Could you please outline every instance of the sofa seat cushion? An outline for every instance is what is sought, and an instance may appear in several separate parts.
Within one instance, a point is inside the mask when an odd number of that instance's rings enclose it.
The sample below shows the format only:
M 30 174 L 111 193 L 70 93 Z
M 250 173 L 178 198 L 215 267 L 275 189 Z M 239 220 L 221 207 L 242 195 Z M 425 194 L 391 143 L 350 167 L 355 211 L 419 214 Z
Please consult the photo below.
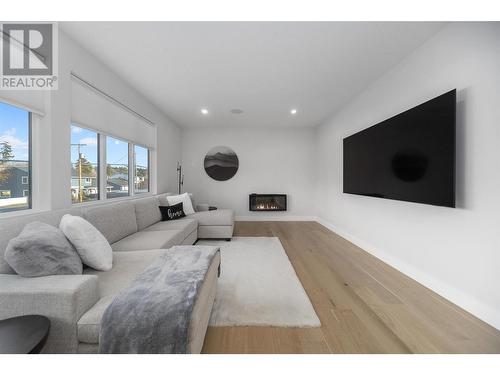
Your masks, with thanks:
M 166 230 L 162 231 L 143 231 L 137 232 L 111 245 L 113 251 L 134 251 L 139 250 L 162 249 L 167 249 L 182 242 L 185 237 L 183 237 L 183 231 L 179 230 Z
M 198 224 L 196 220 L 190 219 L 178 219 L 180 220 L 163 221 L 159 222 L 148 227 L 143 231 L 154 231 L 175 230 L 179 230 L 184 231 L 186 236 L 192 232 L 197 229 Z
M 112 284 L 107 290 L 110 294 L 103 297 L 79 319 L 77 328 L 78 334 L 78 341 L 82 344 L 91 344 L 96 345 L 93 352 L 97 353 L 98 349 L 100 326 L 102 317 L 106 309 L 112 301 L 115 294 L 125 287 L 143 270 L 164 250 L 149 250 L 145 251 L 115 253 L 114 266 L 112 270 L 107 272 L 100 272 L 94 270 L 90 273 L 99 275 L 99 280 L 106 278 L 106 283 Z M 197 299 L 193 307 L 191 319 L 189 326 L 188 353 L 200 353 L 202 348 L 206 331 L 215 297 L 217 287 L 218 271 L 221 260 L 220 254 L 216 254 L 206 274 L 205 279 L 199 291 Z M 129 276 L 123 277 L 119 274 L 125 274 Z M 119 280 L 115 281 L 118 276 Z
M 197 212 L 191 215 L 188 215 L 187 218 L 196 220 L 200 226 L 232 226 L 234 222 L 234 214 L 232 210 L 228 209 L 218 209 L 211 211 L 205 211 Z
M 82 343 L 93 344 L 98 344 L 99 340 L 100 324 L 102 316 L 107 308 L 111 303 L 113 301 L 114 295 L 110 295 L 102 298 L 90 309 L 82 316 L 78 322 L 77 333 L 78 341 Z
M 85 268 L 83 273 L 87 275 L 96 275 L 98 278 L 98 291 L 101 298 L 109 295 L 113 295 L 117 293 L 126 286 L 141 272 L 146 268 L 161 254 L 166 250 L 164 249 L 156 249 L 154 250 L 145 250 L 121 252 L 113 252 L 113 268 L 109 271 L 98 271 L 91 268 Z
M 98 277 L 98 291 L 101 298 L 98 302 L 81 317 L 78 323 L 78 341 L 89 344 L 97 344 L 99 340 L 100 323 L 102 315 L 113 299 L 115 295 L 128 285 L 133 279 L 143 271 L 161 254 L 166 250 L 157 248 L 156 250 L 147 250 L 120 252 L 113 252 L 113 268 L 109 271 L 98 271 L 91 268 L 86 268 L 83 274 L 94 275 Z

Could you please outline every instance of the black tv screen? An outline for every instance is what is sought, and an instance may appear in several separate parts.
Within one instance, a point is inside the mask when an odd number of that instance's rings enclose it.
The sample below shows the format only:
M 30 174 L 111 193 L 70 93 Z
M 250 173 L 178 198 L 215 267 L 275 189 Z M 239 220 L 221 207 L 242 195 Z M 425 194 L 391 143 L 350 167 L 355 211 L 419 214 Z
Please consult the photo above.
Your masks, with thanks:
M 347 193 L 451 207 L 455 207 L 455 135 L 456 89 L 444 94 L 346 138 L 343 141 L 343 192 Z

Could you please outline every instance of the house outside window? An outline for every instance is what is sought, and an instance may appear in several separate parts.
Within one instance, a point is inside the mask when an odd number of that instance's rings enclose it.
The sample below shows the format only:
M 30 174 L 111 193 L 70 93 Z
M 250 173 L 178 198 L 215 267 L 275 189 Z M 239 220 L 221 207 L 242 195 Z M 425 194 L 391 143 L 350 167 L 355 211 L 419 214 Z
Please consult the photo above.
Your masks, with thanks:
M 0 213 L 27 209 L 31 208 L 31 187 L 30 183 L 31 165 L 31 112 L 5 103 L 0 102 Z

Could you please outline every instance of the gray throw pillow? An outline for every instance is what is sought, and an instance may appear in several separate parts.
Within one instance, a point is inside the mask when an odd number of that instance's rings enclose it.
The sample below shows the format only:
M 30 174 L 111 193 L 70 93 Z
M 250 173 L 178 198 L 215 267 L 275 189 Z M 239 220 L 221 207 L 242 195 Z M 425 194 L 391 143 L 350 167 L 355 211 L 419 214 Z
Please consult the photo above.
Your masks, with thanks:
M 82 262 L 75 249 L 67 239 L 61 230 L 55 227 L 45 223 L 35 221 L 26 225 L 18 236 L 10 240 L 5 251 L 5 259 L 10 266 L 20 275 L 26 277 L 33 277 L 53 275 L 63 275 L 82 274 Z

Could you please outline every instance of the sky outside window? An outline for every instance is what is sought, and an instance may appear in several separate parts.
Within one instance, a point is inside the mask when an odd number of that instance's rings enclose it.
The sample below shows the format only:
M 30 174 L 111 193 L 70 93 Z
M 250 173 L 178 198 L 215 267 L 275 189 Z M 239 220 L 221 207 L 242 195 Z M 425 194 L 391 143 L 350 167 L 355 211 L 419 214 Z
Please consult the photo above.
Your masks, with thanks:
M 28 161 L 29 155 L 29 112 L 25 110 L 0 102 L 0 143 L 8 142 L 12 148 L 14 160 Z
M 75 126 L 71 126 L 71 144 L 84 144 L 87 146 L 81 146 L 81 151 L 89 162 L 94 165 L 98 165 L 98 147 L 97 136 L 96 132 L 91 131 L 86 129 Z M 75 146 L 71 146 L 71 160 L 75 162 L 78 158 L 78 148 Z
M 129 195 L 128 184 L 128 160 L 129 156 L 128 151 L 128 143 L 108 136 L 106 143 L 106 157 L 107 193 L 107 197 L 111 198 Z

